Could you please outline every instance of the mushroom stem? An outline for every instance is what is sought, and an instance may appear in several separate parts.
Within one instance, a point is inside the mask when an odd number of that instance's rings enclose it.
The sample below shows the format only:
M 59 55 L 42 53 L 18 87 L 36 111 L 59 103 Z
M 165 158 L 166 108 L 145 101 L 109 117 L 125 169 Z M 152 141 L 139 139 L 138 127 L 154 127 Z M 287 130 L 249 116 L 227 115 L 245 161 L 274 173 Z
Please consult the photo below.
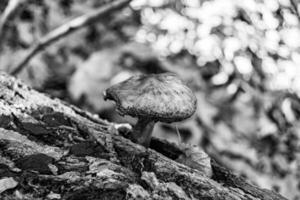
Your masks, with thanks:
M 137 123 L 134 127 L 132 132 L 134 140 L 139 144 L 140 144 L 146 147 L 149 147 L 151 139 L 152 132 L 155 122 L 149 119 L 145 118 L 139 118 Z

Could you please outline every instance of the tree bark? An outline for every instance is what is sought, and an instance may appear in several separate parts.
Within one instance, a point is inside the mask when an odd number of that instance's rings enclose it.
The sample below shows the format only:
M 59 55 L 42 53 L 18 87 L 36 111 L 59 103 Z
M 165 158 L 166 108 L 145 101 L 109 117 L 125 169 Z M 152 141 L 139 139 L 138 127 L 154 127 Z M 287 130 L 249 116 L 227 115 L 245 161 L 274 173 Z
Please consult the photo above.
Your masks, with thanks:
M 212 161 L 213 176 L 209 177 L 199 170 L 191 168 L 175 161 L 183 152 L 174 144 L 153 138 L 148 149 L 134 143 L 122 136 L 122 131 L 116 128 L 115 124 L 105 121 L 75 107 L 57 99 L 53 99 L 32 89 L 13 77 L 2 73 L 0 79 L 0 180 L 6 177 L 11 177 L 19 184 L 0 193 L 0 199 L 6 200 L 19 199 L 64 199 L 68 200 L 85 199 L 170 199 L 256 199 L 277 200 L 285 198 L 274 192 L 259 188 L 234 175 L 229 171 Z

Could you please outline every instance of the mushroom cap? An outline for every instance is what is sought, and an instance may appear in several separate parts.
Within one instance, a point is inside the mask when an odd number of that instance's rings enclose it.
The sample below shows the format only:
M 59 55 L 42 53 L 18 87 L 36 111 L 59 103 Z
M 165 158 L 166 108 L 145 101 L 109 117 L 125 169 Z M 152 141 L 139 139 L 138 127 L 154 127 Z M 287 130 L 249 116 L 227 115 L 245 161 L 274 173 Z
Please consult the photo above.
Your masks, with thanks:
M 180 121 L 189 117 L 195 112 L 197 100 L 191 89 L 186 86 L 174 73 L 163 73 L 162 74 L 158 74 L 136 75 L 107 89 L 105 92 L 105 100 L 108 99 L 116 102 L 117 110 L 121 115 L 128 115 L 139 118 L 144 117 L 154 121 L 159 121 L 168 123 L 173 122 Z

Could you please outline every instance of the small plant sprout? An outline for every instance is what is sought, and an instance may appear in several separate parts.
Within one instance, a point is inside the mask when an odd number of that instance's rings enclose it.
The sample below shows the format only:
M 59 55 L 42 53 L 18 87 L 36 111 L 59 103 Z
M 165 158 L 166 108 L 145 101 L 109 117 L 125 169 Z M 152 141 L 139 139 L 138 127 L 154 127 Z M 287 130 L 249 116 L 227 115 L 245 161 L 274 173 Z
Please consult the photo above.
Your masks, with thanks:
M 191 89 L 186 86 L 174 73 L 163 73 L 162 74 L 158 74 L 136 75 L 122 82 L 112 86 L 105 91 L 104 100 L 111 100 L 116 102 L 117 111 L 122 115 L 129 115 L 138 118 L 137 124 L 133 128 L 132 134 L 135 141 L 143 146 L 148 147 L 151 140 L 151 136 L 154 125 L 157 121 L 168 123 L 177 122 L 188 118 L 195 113 L 197 100 Z

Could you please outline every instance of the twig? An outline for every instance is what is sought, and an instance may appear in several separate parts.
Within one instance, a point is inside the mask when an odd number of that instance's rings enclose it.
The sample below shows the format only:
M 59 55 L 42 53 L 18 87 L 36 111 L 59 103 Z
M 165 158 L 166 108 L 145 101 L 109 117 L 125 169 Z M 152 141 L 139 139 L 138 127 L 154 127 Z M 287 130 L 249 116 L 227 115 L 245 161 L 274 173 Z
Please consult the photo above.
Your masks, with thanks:
M 1 17 L 0 18 L 0 47 L 3 39 L 3 36 L 5 31 L 4 30 L 10 18 L 11 19 L 17 12 L 17 11 L 21 4 L 25 3 L 26 0 L 9 0 L 8 4 L 5 9 Z
M 298 18 L 299 22 L 300 20 L 300 14 L 298 8 L 298 2 L 294 0 L 290 0 L 291 6 L 295 13 L 297 18 Z
M 15 75 L 17 75 L 26 65 L 30 60 L 33 57 L 43 49 L 59 39 L 81 28 L 98 20 L 99 20 L 100 17 L 104 17 L 112 11 L 123 7 L 128 4 L 132 0 L 118 0 L 120 1 L 115 1 L 103 6 L 91 13 L 89 13 L 74 19 L 67 23 L 57 28 L 46 35 L 40 39 L 37 44 L 30 48 L 28 53 L 27 54 L 13 69 L 10 73 L 10 74 Z

